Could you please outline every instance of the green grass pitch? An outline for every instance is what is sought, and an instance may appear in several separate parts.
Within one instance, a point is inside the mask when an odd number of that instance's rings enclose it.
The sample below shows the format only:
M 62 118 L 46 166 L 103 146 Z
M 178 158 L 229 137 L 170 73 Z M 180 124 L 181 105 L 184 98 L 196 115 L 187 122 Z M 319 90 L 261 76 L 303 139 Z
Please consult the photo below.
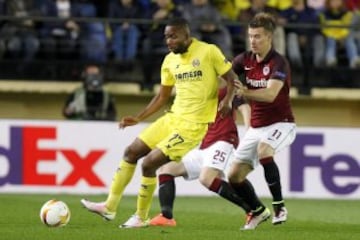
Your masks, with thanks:
M 117 217 L 114 221 L 108 222 L 82 208 L 79 202 L 80 198 L 85 197 L 95 201 L 104 200 L 106 196 L 102 195 L 83 196 L 73 195 L 5 194 L 0 194 L 0 240 L 72 240 L 111 240 L 115 239 L 122 240 L 208 240 L 216 239 L 225 240 L 231 239 L 250 240 L 260 239 L 267 240 L 360 240 L 360 200 L 341 200 L 287 199 L 286 202 L 289 213 L 288 221 L 284 224 L 272 227 L 270 220 L 262 224 L 254 231 L 239 231 L 244 222 L 244 213 L 240 209 L 218 197 L 180 197 L 176 199 L 174 212 L 178 225 L 174 228 L 151 227 L 139 229 L 119 229 L 118 225 L 126 220 L 135 210 L 137 199 L 133 196 L 124 196 L 118 211 Z M 53 198 L 65 201 L 71 210 L 71 220 L 67 226 L 60 228 L 49 228 L 42 224 L 39 217 L 39 212 L 43 203 Z M 150 215 L 154 217 L 159 211 L 158 198 L 154 198 Z M 269 199 L 263 199 L 269 207 L 271 203 Z

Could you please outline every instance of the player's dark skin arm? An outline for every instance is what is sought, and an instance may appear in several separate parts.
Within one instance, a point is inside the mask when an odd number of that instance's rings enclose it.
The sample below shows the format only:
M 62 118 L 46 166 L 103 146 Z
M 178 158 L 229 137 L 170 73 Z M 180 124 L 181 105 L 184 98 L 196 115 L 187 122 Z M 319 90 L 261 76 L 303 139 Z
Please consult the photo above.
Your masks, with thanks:
M 122 118 L 119 124 L 120 129 L 121 128 L 125 128 L 125 127 L 134 125 L 145 119 L 153 114 L 162 108 L 169 100 L 172 92 L 173 86 L 167 86 L 161 85 L 159 93 L 155 95 L 148 105 L 138 114 L 134 117 L 135 116 L 126 116 Z
M 221 77 L 226 81 L 227 89 L 227 94 L 219 104 L 219 106 L 218 110 L 221 114 L 221 117 L 230 113 L 232 109 L 232 101 L 235 95 L 236 91 L 236 87 L 234 83 L 235 81 L 233 80 L 238 79 L 238 78 L 235 72 L 231 69 L 223 75 Z

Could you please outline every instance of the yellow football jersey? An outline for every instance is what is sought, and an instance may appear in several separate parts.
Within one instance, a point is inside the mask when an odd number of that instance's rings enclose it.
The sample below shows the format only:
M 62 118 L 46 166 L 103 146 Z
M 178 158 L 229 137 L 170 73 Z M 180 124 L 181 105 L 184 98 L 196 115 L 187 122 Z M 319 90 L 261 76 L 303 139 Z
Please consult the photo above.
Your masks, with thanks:
M 164 59 L 161 69 L 161 84 L 168 86 L 175 86 L 176 91 L 176 95 L 172 106 L 171 111 L 180 117 L 192 122 L 203 123 L 213 122 L 215 118 L 217 109 L 218 98 L 217 94 L 218 90 L 218 76 L 222 75 L 231 69 L 231 62 L 228 61 L 217 46 L 203 42 L 193 38 L 187 52 L 183 54 L 175 54 L 171 52 Z
M 280 10 L 284 10 L 290 8 L 292 5 L 292 0 L 268 0 L 266 3 L 266 5 L 277 9 Z

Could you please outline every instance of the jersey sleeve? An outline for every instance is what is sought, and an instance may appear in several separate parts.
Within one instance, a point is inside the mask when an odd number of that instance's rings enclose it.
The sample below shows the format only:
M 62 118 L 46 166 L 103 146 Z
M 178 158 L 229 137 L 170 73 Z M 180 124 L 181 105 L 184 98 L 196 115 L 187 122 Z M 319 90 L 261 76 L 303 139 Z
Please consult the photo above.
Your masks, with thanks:
M 171 86 L 175 85 L 175 80 L 173 76 L 170 71 L 171 63 L 170 59 L 167 54 L 164 60 L 161 67 L 161 84 L 167 86 Z
M 231 62 L 227 60 L 223 53 L 221 51 L 217 46 L 213 45 L 211 45 L 210 50 L 211 61 L 213 64 L 213 65 L 215 68 L 216 73 L 220 76 L 224 74 L 230 70 L 232 66 Z
M 245 53 L 242 53 L 238 55 L 234 58 L 232 63 L 234 72 L 238 75 L 242 74 L 243 72 L 244 74 L 244 63 Z
M 278 57 L 278 58 L 275 59 L 269 79 L 277 79 L 275 80 L 285 81 L 288 76 L 289 72 L 287 69 L 288 69 L 288 65 L 287 61 L 283 58 Z

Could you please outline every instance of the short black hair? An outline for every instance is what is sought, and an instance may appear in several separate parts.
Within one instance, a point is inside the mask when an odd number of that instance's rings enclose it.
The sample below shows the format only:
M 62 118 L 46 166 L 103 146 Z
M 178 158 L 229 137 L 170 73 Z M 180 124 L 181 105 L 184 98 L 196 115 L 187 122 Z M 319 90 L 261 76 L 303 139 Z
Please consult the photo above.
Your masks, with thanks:
M 173 17 L 175 18 L 171 18 L 167 23 L 168 26 L 183 27 L 189 27 L 189 23 L 188 22 L 185 18 L 179 17 Z
M 271 14 L 269 13 L 261 12 L 257 14 L 251 19 L 251 20 L 248 25 L 251 28 L 258 28 L 262 27 L 266 30 L 272 33 L 275 31 L 276 25 L 276 21 L 275 17 Z

